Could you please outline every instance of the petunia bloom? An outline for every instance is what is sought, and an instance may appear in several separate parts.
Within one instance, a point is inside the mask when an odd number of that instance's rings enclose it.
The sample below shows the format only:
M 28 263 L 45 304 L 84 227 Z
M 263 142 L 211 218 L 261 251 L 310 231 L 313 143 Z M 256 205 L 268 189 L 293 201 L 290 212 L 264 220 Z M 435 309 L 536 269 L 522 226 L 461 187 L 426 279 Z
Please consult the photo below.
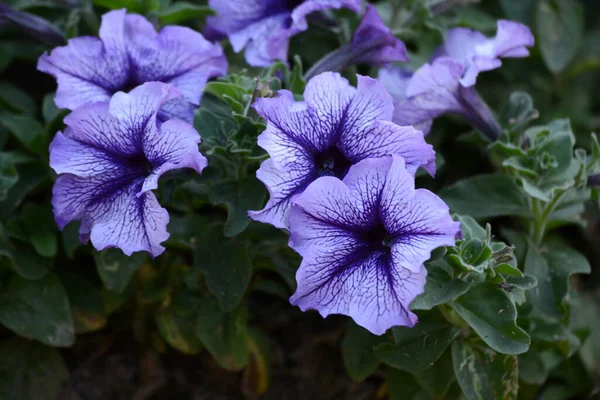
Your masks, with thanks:
M 271 197 L 263 210 L 249 212 L 250 218 L 282 228 L 287 227 L 287 219 L 292 198 L 300 193 L 313 181 L 322 176 L 330 175 L 343 178 L 350 167 L 363 159 L 398 154 L 406 158 L 407 168 L 413 173 L 420 167 L 424 167 L 432 175 L 435 171 L 435 154 L 431 145 L 426 143 L 422 133 L 411 126 L 399 126 L 391 122 L 393 107 L 392 99 L 383 86 L 373 79 L 358 75 L 358 87 L 354 88 L 337 73 L 329 72 L 317 76 L 309 81 L 305 89 L 303 102 L 296 102 L 292 93 L 286 90 L 279 91 L 277 98 L 260 98 L 254 105 L 255 110 L 267 121 L 267 128 L 258 138 L 258 144 L 269 153 L 270 159 L 264 161 L 257 173 L 257 177 L 266 185 Z
M 502 65 L 500 58 L 523 58 L 529 55 L 528 47 L 532 47 L 534 43 L 534 38 L 529 28 L 521 23 L 500 19 L 497 23 L 497 32 L 495 38 L 488 38 L 480 32 L 462 27 L 451 29 L 448 33 L 443 45 L 437 50 L 434 57 L 449 57 L 460 63 L 463 67 L 463 74 L 460 81 L 463 86 L 474 86 L 479 72 L 492 70 L 498 68 Z
M 85 244 L 90 238 L 96 249 L 101 250 L 110 247 L 119 247 L 127 256 L 137 251 L 147 251 L 153 256 L 158 256 L 166 249 L 160 244 L 169 237 L 166 228 L 169 218 L 167 211 L 160 206 L 152 190 L 157 188 L 160 176 L 170 170 L 181 168 L 191 168 L 200 173 L 207 164 L 206 158 L 198 152 L 200 137 L 191 125 L 176 118 L 162 123 L 157 120 L 158 111 L 164 104 L 180 95 L 173 86 L 155 82 L 144 84 L 132 90 L 129 94 L 118 92 L 107 102 L 92 103 L 78 108 L 65 118 L 66 129 L 56 135 L 50 146 L 50 166 L 60 175 L 54 185 L 52 202 L 56 221 L 61 229 L 71 221 L 80 220 L 80 240 Z
M 369 4 L 350 42 L 329 54 L 314 65 L 306 74 L 306 78 L 310 78 L 326 71 L 340 71 L 351 65 L 358 64 L 364 64 L 380 66 L 385 66 L 395 62 L 404 62 L 408 61 L 408 57 L 405 45 L 401 40 L 395 37 L 391 31 L 383 22 L 376 8 Z
M 164 27 L 158 34 L 149 21 L 137 14 L 126 14 L 126 10 L 116 10 L 103 14 L 99 37 L 79 37 L 70 40 L 67 46 L 55 48 L 50 54 L 43 54 L 38 61 L 38 69 L 55 77 L 59 83 L 55 100 L 58 107 L 73 110 L 83 105 L 100 101 L 108 101 L 113 94 L 120 91 L 126 92 L 146 82 L 154 81 L 173 84 L 184 96 L 172 100 L 163 107 L 160 117 L 164 120 L 175 117 L 189 122 L 193 121 L 193 110 L 199 103 L 204 86 L 209 78 L 225 74 L 227 70 L 227 61 L 219 44 L 211 44 L 200 34 L 186 27 L 172 26 Z
M 423 65 L 413 75 L 411 71 L 396 69 L 381 69 L 378 79 L 390 92 L 395 100 L 395 111 L 393 121 L 399 124 L 412 124 L 428 133 L 433 119 L 445 113 L 453 113 L 462 115 L 492 140 L 498 137 L 500 128 L 492 113 L 473 87 L 479 72 L 501 67 L 500 57 L 525 57 L 529 54 L 527 47 L 533 46 L 535 40 L 528 27 L 516 22 L 499 20 L 496 37 L 486 38 L 482 33 L 466 28 L 455 28 L 449 31 L 445 42 L 435 53 L 431 63 Z
M 333 177 L 322 177 L 311 183 L 305 191 L 294 199 L 290 214 L 290 245 L 304 258 L 296 275 L 298 287 L 289 301 L 303 310 L 315 309 L 324 317 L 334 313 L 351 316 L 355 322 L 378 336 L 393 326 L 414 326 L 418 317 L 408 309 L 410 302 L 423 291 L 426 278 L 426 271 L 423 264 L 435 248 L 454 244 L 460 225 L 450 217 L 448 207 L 439 197 L 427 190 L 414 188 L 414 179 L 400 156 L 389 156 L 382 158 L 363 160 L 352 166 L 343 180 Z
M 308 25 L 306 18 L 310 13 L 322 10 L 346 8 L 359 13 L 361 6 L 361 0 L 239 0 L 235 1 L 227 0 L 210 0 L 209 5 L 219 15 L 207 18 L 208 30 L 228 36 L 235 52 L 239 52 L 245 47 L 245 59 L 252 66 L 270 66 L 274 60 L 287 60 L 289 40 L 293 36 L 307 29 Z
M 430 64 L 425 64 L 414 73 L 396 68 L 392 69 L 380 69 L 378 79 L 388 90 L 395 100 L 395 106 L 393 118 L 394 122 L 401 125 L 411 125 L 427 134 L 431 128 L 433 119 L 447 113 L 452 113 L 464 116 L 477 128 L 491 138 L 497 137 L 500 131 L 500 127 L 491 111 L 473 87 L 465 87 L 460 82 L 462 76 L 463 68 L 461 64 L 450 58 L 437 58 Z

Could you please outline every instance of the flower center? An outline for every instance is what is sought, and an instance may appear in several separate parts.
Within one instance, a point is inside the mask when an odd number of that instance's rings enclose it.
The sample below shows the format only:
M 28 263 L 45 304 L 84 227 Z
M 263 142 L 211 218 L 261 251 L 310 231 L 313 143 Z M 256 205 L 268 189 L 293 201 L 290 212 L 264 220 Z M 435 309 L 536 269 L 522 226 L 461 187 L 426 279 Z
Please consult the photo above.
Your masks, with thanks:
M 341 151 L 337 147 L 333 147 L 328 150 L 316 156 L 315 162 L 319 171 L 319 176 L 334 176 L 341 179 L 347 174 L 348 170 L 352 164 Z
M 382 250 L 389 251 L 391 247 L 392 237 L 382 224 L 379 224 L 365 232 L 361 235 L 361 239 L 368 244 L 370 248 Z

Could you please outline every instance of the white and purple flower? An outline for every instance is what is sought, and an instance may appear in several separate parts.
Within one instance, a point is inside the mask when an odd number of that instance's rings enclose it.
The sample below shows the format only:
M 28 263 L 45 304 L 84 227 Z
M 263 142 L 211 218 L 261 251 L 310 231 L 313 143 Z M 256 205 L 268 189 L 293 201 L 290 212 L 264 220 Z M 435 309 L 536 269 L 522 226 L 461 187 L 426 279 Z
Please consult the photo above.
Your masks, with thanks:
M 378 336 L 393 326 L 415 326 L 418 317 L 409 310 L 409 303 L 423 290 L 426 279 L 426 271 L 423 264 L 430 256 L 431 251 L 440 246 L 453 245 L 461 225 L 450 218 L 448 206 L 436 195 L 424 189 L 414 189 L 414 177 L 405 166 L 404 160 L 397 155 L 381 158 L 363 160 L 350 167 L 343 180 L 333 176 L 321 177 L 310 184 L 303 193 L 295 198 L 289 215 L 290 245 L 304 258 L 296 275 L 298 288 L 289 301 L 303 310 L 316 309 L 324 317 L 331 314 L 343 314 L 352 317 L 356 322 Z
M 361 0 L 240 0 L 236 1 L 228 0 L 210 0 L 209 5 L 218 15 L 207 19 L 209 30 L 224 35 L 228 36 L 235 52 L 239 52 L 245 47 L 245 59 L 252 66 L 269 66 L 276 60 L 287 60 L 289 41 L 291 37 L 307 29 L 308 25 L 306 18 L 310 13 L 323 10 L 346 8 L 360 13 L 361 5 Z
M 194 108 L 199 104 L 204 86 L 209 78 L 222 75 L 227 72 L 227 61 L 219 44 L 211 44 L 200 34 L 186 27 L 166 26 L 158 34 L 149 21 L 137 14 L 126 14 L 126 10 L 114 10 L 103 15 L 99 37 L 79 37 L 70 40 L 67 46 L 55 48 L 50 54 L 41 55 L 38 64 L 38 69 L 55 77 L 59 83 L 55 101 L 58 107 L 73 110 L 83 105 L 100 101 L 108 101 L 114 93 L 121 91 L 127 92 L 141 84 L 154 81 L 172 84 L 184 95 L 166 104 L 161 111 L 160 118 L 164 120 L 176 117 L 188 122 L 192 121 Z
M 66 129 L 56 135 L 50 146 L 50 166 L 60 175 L 54 185 L 52 202 L 56 221 L 61 229 L 71 221 L 80 220 L 80 240 L 85 244 L 90 238 L 95 248 L 99 250 L 111 247 L 120 248 L 127 256 L 137 251 L 147 251 L 153 256 L 158 256 L 166 249 L 160 244 L 170 236 L 165 229 L 169 219 L 167 211 L 160 206 L 152 190 L 157 188 L 160 176 L 170 170 L 181 168 L 191 168 L 200 173 L 207 163 L 206 158 L 197 150 L 200 137 L 191 125 L 176 118 L 162 123 L 156 117 L 163 104 L 177 98 L 181 94 L 171 85 L 154 82 L 144 84 L 134 89 L 128 94 L 121 92 L 114 94 L 109 102 L 96 102 L 78 108 L 65 118 Z
M 380 69 L 378 80 L 390 91 L 395 101 L 395 109 L 393 121 L 402 125 L 413 125 L 428 133 L 433 119 L 447 113 L 454 113 L 464 116 L 475 126 L 491 138 L 497 137 L 500 129 L 492 113 L 473 87 L 479 72 L 491 70 L 501 66 L 500 58 L 526 57 L 529 53 L 527 47 L 533 46 L 534 39 L 529 29 L 524 25 L 512 21 L 500 20 L 495 38 L 487 38 L 482 33 L 465 28 L 451 29 L 444 44 L 436 51 L 431 63 L 424 65 L 415 72 L 398 69 Z
M 262 163 L 256 175 L 268 188 L 271 197 L 263 210 L 248 212 L 254 220 L 268 223 L 281 228 L 287 227 L 287 218 L 293 197 L 298 195 L 312 182 L 320 177 L 329 175 L 343 178 L 351 166 L 364 159 L 396 154 L 405 158 L 408 171 L 413 173 L 421 166 L 431 174 L 435 173 L 435 154 L 431 146 L 425 142 L 422 132 L 416 130 L 411 126 L 399 126 L 391 122 L 394 107 L 392 99 L 381 84 L 369 77 L 358 76 L 358 87 L 354 88 L 337 73 L 328 72 L 319 75 L 309 81 L 305 89 L 303 102 L 296 102 L 292 93 L 286 90 L 279 91 L 277 98 L 260 98 L 253 107 L 267 122 L 267 129 L 258 137 L 258 144 L 269 153 L 270 158 Z

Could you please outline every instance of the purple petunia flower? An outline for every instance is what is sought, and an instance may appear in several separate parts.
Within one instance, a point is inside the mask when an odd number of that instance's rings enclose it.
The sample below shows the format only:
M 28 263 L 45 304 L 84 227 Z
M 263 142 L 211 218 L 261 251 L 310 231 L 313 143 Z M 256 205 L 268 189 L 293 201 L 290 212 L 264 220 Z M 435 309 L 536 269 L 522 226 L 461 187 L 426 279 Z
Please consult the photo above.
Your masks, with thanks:
M 497 68 L 502 64 L 498 57 L 523 57 L 529 55 L 526 46 L 533 46 L 533 36 L 527 27 L 519 23 L 501 20 L 498 24 L 498 31 L 495 38 L 489 39 L 479 32 L 464 28 L 456 28 L 450 31 L 444 44 L 437 51 L 430 64 L 425 64 L 414 73 L 406 70 L 394 69 L 381 69 L 378 79 L 389 91 L 395 100 L 394 122 L 403 125 L 411 124 L 428 133 L 433 119 L 445 113 L 453 113 L 462 115 L 471 121 L 473 125 L 493 139 L 499 135 L 500 128 L 492 113 L 473 87 L 479 72 Z
M 349 315 L 358 324 L 375 334 L 382 334 L 393 325 L 414 326 L 418 319 L 409 309 L 410 302 L 423 291 L 426 278 L 426 271 L 423 264 L 435 248 L 454 244 L 461 225 L 450 217 L 448 207 L 439 197 L 427 190 L 414 188 L 414 179 L 400 156 L 390 156 L 383 158 L 363 160 L 352 166 L 343 180 L 333 177 L 322 177 L 311 183 L 303 193 L 294 199 L 290 215 L 290 245 L 304 258 L 296 275 L 298 288 L 289 301 L 303 310 L 317 309 L 323 317 L 333 314 Z
M 408 57 L 405 45 L 401 40 L 396 38 L 391 31 L 383 22 L 376 8 L 369 4 L 350 42 L 329 54 L 314 65 L 305 75 L 307 79 L 327 71 L 340 71 L 351 65 L 358 64 L 366 64 L 380 66 L 385 66 L 395 62 L 404 62 L 408 61 Z
M 55 183 L 52 202 L 56 221 L 61 229 L 71 221 L 81 220 L 80 239 L 85 244 L 90 238 L 96 249 L 101 250 L 110 247 L 119 247 L 127 256 L 137 251 L 146 251 L 157 257 L 166 249 L 159 244 L 169 237 L 166 228 L 169 218 L 167 211 L 160 206 L 151 190 L 156 189 L 161 175 L 167 171 L 179 168 L 194 168 L 199 174 L 208 162 L 198 151 L 200 137 L 191 125 L 175 118 L 163 123 L 157 122 L 158 111 L 164 104 L 181 94 L 171 85 L 154 82 L 144 84 L 132 90 L 129 94 L 118 92 L 107 102 L 92 103 L 78 108 L 65 118 L 66 129 L 64 133 L 58 132 L 50 146 L 50 166 L 60 175 Z
M 463 74 L 460 81 L 463 86 L 474 86 L 479 72 L 492 70 L 498 68 L 502 65 L 500 58 L 523 58 L 529 55 L 528 47 L 532 47 L 534 43 L 534 38 L 529 28 L 521 23 L 500 19 L 497 23 L 497 35 L 493 38 L 488 38 L 480 32 L 466 28 L 455 28 L 450 30 L 443 45 L 436 51 L 435 58 L 442 57 L 449 57 L 460 63 L 463 67 Z
M 393 110 L 393 101 L 383 86 L 373 79 L 358 75 L 358 87 L 354 88 L 337 73 L 326 72 L 308 81 L 304 94 L 305 102 L 296 102 L 292 93 L 282 89 L 276 98 L 260 98 L 253 106 L 267 122 L 267 129 L 258 137 L 258 144 L 269 153 L 270 158 L 262 163 L 256 175 L 267 187 L 270 193 L 270 199 L 263 210 L 249 212 L 250 218 L 282 228 L 287 226 L 287 218 L 292 198 L 302 192 L 309 184 L 320 176 L 331 175 L 343 178 L 350 167 L 363 159 L 398 154 L 406 158 L 407 168 L 413 173 L 421 166 L 431 173 L 435 173 L 435 154 L 432 147 L 424 141 L 422 132 L 416 130 L 411 126 L 402 127 L 390 122 Z
M 225 74 L 227 70 L 227 63 L 220 45 L 211 43 L 204 39 L 202 35 L 186 27 L 168 26 L 157 33 L 152 24 L 143 17 L 136 14 L 126 14 L 126 10 L 116 10 L 103 14 L 99 37 L 79 37 L 70 40 L 68 46 L 55 48 L 50 54 L 43 54 L 38 61 L 38 69 L 57 78 L 58 88 L 55 100 L 58 107 L 73 110 L 82 105 L 99 101 L 108 101 L 112 94 L 121 91 L 126 92 L 146 82 L 154 81 L 172 84 L 184 95 L 164 105 L 159 118 L 165 120 L 176 117 L 191 123 L 194 109 L 199 103 L 204 86 L 209 78 Z
M 360 0 L 240 0 L 236 1 L 226 0 L 210 0 L 209 4 L 219 15 L 207 18 L 208 30 L 227 35 L 235 51 L 239 52 L 246 46 L 245 56 L 248 63 L 253 66 L 269 66 L 274 60 L 287 60 L 289 39 L 298 33 L 306 30 L 308 26 L 306 18 L 308 14 L 321 10 L 347 8 L 356 12 L 360 12 Z
M 413 74 L 409 71 L 398 69 L 380 69 L 378 79 L 389 91 L 394 98 L 395 102 L 393 121 L 401 125 L 412 125 L 426 134 L 430 131 L 433 119 L 447 113 L 452 113 L 461 115 L 468 119 L 473 125 L 490 137 L 497 137 L 500 128 L 491 111 L 473 87 L 465 87 L 460 82 L 463 69 L 459 63 L 450 58 L 438 58 L 430 64 L 426 64 Z

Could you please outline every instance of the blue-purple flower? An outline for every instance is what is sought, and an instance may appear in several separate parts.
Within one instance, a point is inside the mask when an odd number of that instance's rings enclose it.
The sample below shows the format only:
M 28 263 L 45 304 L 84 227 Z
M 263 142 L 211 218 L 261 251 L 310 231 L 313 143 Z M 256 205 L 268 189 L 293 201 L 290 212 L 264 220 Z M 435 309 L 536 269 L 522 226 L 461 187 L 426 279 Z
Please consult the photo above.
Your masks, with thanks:
M 449 57 L 460 63 L 463 67 L 463 74 L 460 81 L 463 86 L 471 86 L 475 84 L 478 73 L 498 68 L 502 65 L 500 58 L 523 58 L 529 55 L 528 47 L 534 46 L 534 38 L 529 28 L 521 23 L 500 19 L 497 23 L 497 35 L 493 38 L 488 38 L 480 32 L 471 29 L 459 27 L 450 30 L 443 45 L 437 50 L 434 57 Z
M 431 63 L 424 65 L 415 72 L 399 69 L 381 69 L 378 79 L 394 97 L 395 103 L 394 122 L 403 125 L 413 125 L 427 133 L 434 118 L 446 113 L 453 113 L 462 115 L 490 138 L 497 138 L 500 129 L 492 113 L 473 87 L 479 72 L 496 68 L 501 65 L 500 57 L 524 57 L 528 55 L 527 46 L 533 46 L 533 36 L 527 27 L 519 23 L 501 20 L 498 24 L 498 31 L 495 38 L 489 39 L 479 32 L 464 28 L 452 29 L 443 45 L 438 49 Z
M 316 309 L 324 317 L 331 314 L 349 315 L 357 323 L 375 334 L 382 334 L 393 325 L 414 326 L 418 319 L 409 309 L 410 302 L 423 291 L 426 278 L 426 271 L 423 264 L 430 256 L 431 251 L 441 246 L 454 244 L 460 225 L 451 219 L 447 205 L 436 195 L 426 190 L 414 188 L 414 179 L 400 156 L 390 156 L 382 158 L 363 160 L 352 166 L 343 180 L 333 177 L 321 177 L 310 184 L 303 193 L 294 199 L 289 218 L 290 232 L 290 245 L 304 258 L 296 275 L 298 288 L 289 301 L 303 310 Z
M 90 238 L 96 249 L 101 250 L 110 247 L 119 247 L 127 256 L 137 251 L 146 251 L 156 257 L 166 249 L 160 244 L 169 237 L 166 228 L 169 218 L 167 211 L 160 206 L 152 190 L 157 188 L 160 176 L 170 170 L 181 168 L 191 168 L 200 173 L 208 161 L 197 151 L 200 137 L 191 125 L 176 118 L 162 123 L 157 120 L 158 111 L 164 104 L 180 95 L 172 85 L 153 82 L 138 86 L 129 93 L 119 92 L 113 95 L 110 101 L 88 104 L 78 108 L 65 118 L 66 128 L 63 133 L 58 132 L 50 146 L 50 166 L 60 175 L 55 183 L 52 202 L 56 221 L 61 229 L 71 221 L 80 220 L 80 240 L 85 244 Z
M 340 71 L 353 64 L 363 64 L 379 66 L 386 66 L 394 62 L 407 62 L 408 58 L 405 45 L 401 40 L 395 37 L 390 29 L 385 25 L 375 7 L 369 4 L 350 42 L 330 53 L 314 65 L 305 75 L 307 79 L 327 71 Z
M 411 126 L 399 126 L 391 122 L 394 102 L 383 86 L 373 79 L 358 75 L 358 88 L 353 87 L 337 73 L 328 72 L 317 76 L 309 81 L 305 89 L 303 102 L 296 102 L 292 93 L 286 90 L 279 91 L 277 98 L 261 98 L 253 106 L 267 122 L 267 129 L 258 137 L 258 144 L 269 153 L 270 158 L 262 163 L 256 175 L 267 187 L 271 197 L 263 210 L 248 212 L 253 219 L 280 227 L 287 227 L 287 220 L 292 198 L 300 193 L 312 182 L 322 176 L 330 175 L 343 178 L 351 166 L 364 159 L 396 154 L 405 158 L 408 170 L 413 173 L 421 166 L 431 173 L 435 173 L 435 154 L 431 146 L 425 142 L 422 132 L 416 130 Z
M 38 63 L 38 69 L 55 76 L 59 84 L 55 100 L 57 106 L 72 110 L 83 105 L 99 101 L 108 101 L 113 94 L 120 91 L 128 91 L 143 83 L 155 81 L 172 84 L 184 95 L 164 105 L 160 117 L 164 120 L 175 117 L 189 122 L 193 121 L 193 110 L 199 103 L 204 86 L 209 78 L 225 74 L 227 70 L 227 63 L 220 45 L 210 43 L 200 34 L 186 27 L 168 26 L 157 33 L 152 24 L 143 17 L 135 14 L 126 14 L 126 10 L 114 10 L 103 15 L 99 37 L 79 37 L 70 40 L 68 46 L 55 48 L 51 53 L 42 55 Z
M 245 47 L 245 56 L 248 63 L 253 66 L 270 66 L 274 60 L 287 60 L 289 40 L 294 35 L 307 29 L 308 25 L 306 18 L 308 14 L 321 10 L 347 8 L 356 12 L 360 12 L 360 0 L 210 0 L 209 5 L 219 15 L 207 19 L 209 30 L 228 36 L 235 51 L 239 52 Z

